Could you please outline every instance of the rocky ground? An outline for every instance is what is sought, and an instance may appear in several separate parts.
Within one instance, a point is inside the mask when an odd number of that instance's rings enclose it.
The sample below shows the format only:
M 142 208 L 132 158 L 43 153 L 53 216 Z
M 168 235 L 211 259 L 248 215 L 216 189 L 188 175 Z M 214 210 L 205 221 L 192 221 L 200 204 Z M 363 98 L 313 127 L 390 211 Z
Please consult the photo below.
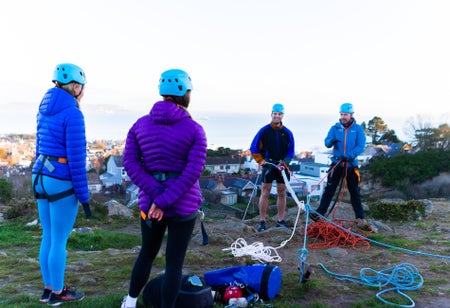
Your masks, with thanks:
M 383 239 L 394 238 L 403 245 L 388 247 L 389 243 L 369 241 L 369 246 L 359 247 L 340 247 L 312 248 L 313 239 L 309 238 L 305 241 L 305 214 L 296 208 L 290 208 L 286 216 L 288 222 L 292 225 L 296 225 L 296 229 L 279 228 L 275 227 L 276 217 L 272 216 L 267 221 L 267 231 L 257 232 L 258 217 L 242 220 L 242 212 L 238 213 L 224 208 L 215 208 L 206 211 L 204 225 L 208 235 L 209 243 L 204 246 L 200 222 L 196 225 L 185 264 L 185 271 L 201 275 L 206 272 L 232 266 L 258 262 L 252 259 L 250 249 L 255 246 L 269 248 L 270 253 L 265 254 L 262 263 L 271 263 L 280 267 L 283 277 L 296 277 L 294 282 L 288 284 L 284 282 L 279 296 L 289 295 L 289 302 L 292 307 L 309 307 L 315 301 L 326 304 L 330 307 L 348 307 L 365 298 L 374 298 L 379 290 L 360 286 L 356 283 L 335 279 L 326 270 L 336 274 L 347 275 L 359 278 L 361 269 L 370 269 L 378 272 L 405 264 L 411 264 L 417 269 L 425 281 L 419 290 L 405 291 L 414 301 L 415 307 L 423 308 L 434 307 L 450 307 L 450 277 L 448 273 L 450 266 L 450 200 L 432 200 L 427 215 L 421 220 L 409 222 L 397 222 L 368 220 L 371 227 Z M 353 214 L 350 204 L 342 203 L 336 207 L 333 218 L 352 222 Z M 302 255 L 304 264 L 313 270 L 308 288 L 301 288 L 299 267 L 302 263 L 300 257 Z M 89 284 L 90 273 L 77 264 L 68 264 L 68 272 L 78 271 L 85 287 Z M 138 247 L 126 250 L 112 250 L 106 253 L 114 254 L 114 258 L 120 255 L 126 256 L 131 261 L 138 252 Z M 114 281 L 114 292 L 127 292 L 129 275 L 123 275 L 122 281 Z M 135 223 L 116 231 L 139 234 L 139 224 Z M 111 207 L 117 209 L 116 215 L 126 215 L 129 209 L 120 205 Z M 86 252 L 70 252 L 81 255 L 75 259 L 82 263 Z M 164 269 L 154 266 L 153 275 Z M 408 243 L 416 243 L 420 242 L 409 248 Z M 98 284 L 93 276 L 92 285 Z M 317 206 L 311 203 L 312 209 Z M 273 213 L 275 205 L 271 205 Z M 98 295 L 105 293 L 103 289 Z M 96 296 L 91 292 L 88 296 Z M 237 244 L 238 249 L 232 249 Z M 102 253 L 101 251 L 88 254 Z
M 244 243 L 248 245 L 250 251 L 253 244 L 258 243 L 266 247 L 276 248 L 271 255 L 275 257 L 278 253 L 280 262 L 272 262 L 279 266 L 284 276 L 293 273 L 299 276 L 299 256 L 306 247 L 307 254 L 304 260 L 314 271 L 310 278 L 312 282 L 324 279 L 334 288 L 321 289 L 319 285 L 309 288 L 304 296 L 299 297 L 295 303 L 305 307 L 313 300 L 318 300 L 332 307 L 347 307 L 363 298 L 375 297 L 377 291 L 362 288 L 351 282 L 340 281 L 331 277 L 318 263 L 323 264 L 328 271 L 338 274 L 359 277 L 361 269 L 367 268 L 377 271 L 383 271 L 405 264 L 410 264 L 417 268 L 424 281 L 422 288 L 427 292 L 411 291 L 405 292 L 414 299 L 416 307 L 450 307 L 450 277 L 447 272 L 450 265 L 450 204 L 447 200 L 433 201 L 427 217 L 415 222 L 395 222 L 367 220 L 375 232 L 386 237 L 394 236 L 407 246 L 408 241 L 421 240 L 420 246 L 407 250 L 402 247 L 390 247 L 381 242 L 369 242 L 370 247 L 357 248 L 347 247 L 338 248 L 334 247 L 314 249 L 310 248 L 313 239 L 308 239 L 305 247 L 304 242 L 305 216 L 301 213 L 297 222 L 296 219 L 298 212 L 296 208 L 290 208 L 287 218 L 292 225 L 297 224 L 295 231 L 275 227 L 275 217 L 267 223 L 268 229 L 262 232 L 256 232 L 258 218 L 247 220 L 231 217 L 230 213 L 223 213 L 224 220 L 206 218 L 205 224 L 209 237 L 209 244 L 204 246 L 199 226 L 197 226 L 190 250 L 198 254 L 204 262 L 200 264 L 186 264 L 189 270 L 199 273 L 224 267 L 241 262 L 243 264 L 249 260 L 251 256 L 235 257 L 230 249 L 237 239 L 241 239 L 239 247 L 245 247 Z M 352 220 L 353 214 L 350 204 L 341 204 L 337 206 L 333 216 L 336 219 Z M 217 258 L 223 253 L 222 262 Z M 221 216 L 216 212 L 209 215 Z M 235 253 L 246 251 L 237 249 Z

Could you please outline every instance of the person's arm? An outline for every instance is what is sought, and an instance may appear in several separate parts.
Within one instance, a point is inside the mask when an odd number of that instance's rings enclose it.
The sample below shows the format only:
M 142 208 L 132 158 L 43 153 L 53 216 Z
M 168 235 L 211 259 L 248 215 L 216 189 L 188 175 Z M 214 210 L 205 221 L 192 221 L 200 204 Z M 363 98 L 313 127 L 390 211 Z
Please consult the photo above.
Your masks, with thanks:
M 133 183 L 141 189 L 152 199 L 156 198 L 161 192 L 165 190 L 165 187 L 155 180 L 155 178 L 145 170 L 142 161 L 142 154 L 134 131 L 135 125 L 129 131 L 127 135 L 126 143 L 125 148 L 123 159 L 123 164 L 128 175 Z
M 353 160 L 357 158 L 364 151 L 366 144 L 366 136 L 363 129 L 360 125 L 356 125 L 355 127 L 356 131 L 354 138 L 355 142 L 353 148 L 349 149 L 347 153 L 345 153 L 349 156 L 349 160 Z
M 207 149 L 207 142 L 206 135 L 202 127 L 198 125 L 195 133 L 194 142 L 189 149 L 187 155 L 188 159 L 184 169 L 178 177 L 165 182 L 166 190 L 159 195 L 154 199 L 154 203 L 163 211 L 169 207 L 185 194 L 197 182 L 203 171 L 206 159 Z
M 65 145 L 68 163 L 68 164 L 72 178 L 75 194 L 81 204 L 89 204 L 89 195 L 87 178 L 86 167 L 86 147 L 85 126 L 84 117 L 80 110 L 77 109 L 68 115 L 66 124 L 65 135 Z
M 335 147 L 337 147 L 339 142 L 342 142 L 336 134 L 336 129 L 335 131 L 334 126 L 332 126 L 329 130 L 326 137 L 324 141 L 324 145 L 328 148 Z
M 265 163 L 264 157 L 262 153 L 263 145 L 261 138 L 262 133 L 264 129 L 265 128 L 261 128 L 254 137 L 251 144 L 250 149 L 251 154 L 253 158 L 257 163 L 261 165 L 261 164 Z
M 287 133 L 289 137 L 289 142 L 287 151 L 285 156 L 282 161 L 287 165 L 289 165 L 292 159 L 294 158 L 295 154 L 295 142 L 293 134 L 290 130 L 286 128 Z

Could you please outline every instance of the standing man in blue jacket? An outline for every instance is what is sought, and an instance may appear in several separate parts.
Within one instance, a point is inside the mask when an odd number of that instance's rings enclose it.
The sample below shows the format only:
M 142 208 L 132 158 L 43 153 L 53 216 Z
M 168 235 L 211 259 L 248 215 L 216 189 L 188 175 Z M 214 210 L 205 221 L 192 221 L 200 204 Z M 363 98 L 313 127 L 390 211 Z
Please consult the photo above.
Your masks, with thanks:
M 331 201 L 339 184 L 343 180 L 347 183 L 347 187 L 350 194 L 351 202 L 356 218 L 357 219 L 364 219 L 364 212 L 362 207 L 359 187 L 360 177 L 357 158 L 364 150 L 366 143 L 366 137 L 363 128 L 357 123 L 353 116 L 354 112 L 353 104 L 347 102 L 342 104 L 340 108 L 340 121 L 333 125 L 330 129 L 324 141 L 325 146 L 329 148 L 333 147 L 333 155 L 331 159 L 332 162 L 328 174 L 327 184 L 321 198 L 319 206 L 316 211 L 321 215 L 325 216 Z M 312 213 L 310 216 L 315 222 L 319 219 L 318 215 Z
M 286 206 L 286 186 L 280 170 L 284 167 L 287 173 L 288 180 L 291 176 L 287 171 L 287 167 L 294 156 L 295 147 L 293 134 L 287 127 L 283 126 L 282 120 L 284 115 L 284 106 L 278 103 L 273 105 L 271 115 L 272 121 L 260 129 L 254 138 L 249 149 L 255 161 L 262 167 L 262 187 L 259 202 L 260 222 L 258 227 L 258 231 L 262 231 L 266 229 L 266 217 L 268 206 L 268 200 L 272 186 L 273 181 L 277 181 L 277 204 L 278 214 L 277 227 L 289 227 L 284 219 Z

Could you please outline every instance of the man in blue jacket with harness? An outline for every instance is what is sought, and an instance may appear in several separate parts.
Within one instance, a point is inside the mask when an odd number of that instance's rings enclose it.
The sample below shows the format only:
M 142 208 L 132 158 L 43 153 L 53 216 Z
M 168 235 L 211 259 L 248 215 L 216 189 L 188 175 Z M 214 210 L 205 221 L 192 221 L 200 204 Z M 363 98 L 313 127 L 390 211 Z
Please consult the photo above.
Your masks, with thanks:
M 278 227 L 289 227 L 285 220 L 286 198 L 286 185 L 281 173 L 284 168 L 287 178 L 289 181 L 290 175 L 287 167 L 294 156 L 295 148 L 294 137 L 291 131 L 283 125 L 284 106 L 278 103 L 273 105 L 271 115 L 272 121 L 260 129 L 255 136 L 251 144 L 250 149 L 251 155 L 262 168 L 262 187 L 259 202 L 260 222 L 258 227 L 258 231 L 262 231 L 266 230 L 266 217 L 268 206 L 268 201 L 273 181 L 277 182 L 277 201 L 278 219 L 276 225 Z
M 63 63 L 56 66 L 52 80 L 55 86 L 47 91 L 40 104 L 37 116 L 36 151 L 36 161 L 33 167 L 32 183 L 35 196 L 37 200 L 39 217 L 43 231 L 39 255 L 40 266 L 44 287 L 40 302 L 53 306 L 57 306 L 64 302 L 81 300 L 85 297 L 83 293 L 70 290 L 64 286 L 64 277 L 66 261 L 66 244 L 75 222 L 78 210 L 78 203 L 82 204 L 87 217 L 91 217 L 86 169 L 86 145 L 84 117 L 79 107 L 80 102 L 84 94 L 84 88 L 86 81 L 84 71 L 78 66 L 68 63 Z
M 332 162 L 328 174 L 327 184 L 321 198 L 319 206 L 316 211 L 324 217 L 327 212 L 328 208 L 338 186 L 342 184 L 344 180 L 347 184 L 347 187 L 350 194 L 351 202 L 356 218 L 357 219 L 364 219 L 364 212 L 362 207 L 359 187 L 360 177 L 357 158 L 364 150 L 366 143 L 366 137 L 363 128 L 357 124 L 353 116 L 354 110 L 352 103 L 343 103 L 340 108 L 340 121 L 333 125 L 330 129 L 324 141 L 326 147 L 329 148 L 333 147 L 333 155 L 331 159 Z M 310 215 L 312 220 L 317 221 L 320 217 L 314 213 Z

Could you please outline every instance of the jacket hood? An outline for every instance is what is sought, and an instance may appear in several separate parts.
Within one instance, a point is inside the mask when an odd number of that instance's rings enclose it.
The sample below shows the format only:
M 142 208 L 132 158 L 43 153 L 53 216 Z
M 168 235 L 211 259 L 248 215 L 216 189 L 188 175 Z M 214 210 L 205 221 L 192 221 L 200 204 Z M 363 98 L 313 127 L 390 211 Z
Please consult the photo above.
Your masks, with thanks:
M 186 109 L 180 106 L 179 106 L 172 102 L 168 101 L 157 101 L 153 106 L 149 114 L 152 120 L 159 124 L 171 124 L 179 121 L 183 119 L 190 118 L 190 115 Z
M 64 109 L 72 107 L 77 107 L 77 102 L 75 98 L 71 94 L 64 90 L 57 87 L 55 87 L 48 90 L 44 96 L 40 104 L 39 108 L 39 112 L 43 115 L 53 115 L 59 112 Z

